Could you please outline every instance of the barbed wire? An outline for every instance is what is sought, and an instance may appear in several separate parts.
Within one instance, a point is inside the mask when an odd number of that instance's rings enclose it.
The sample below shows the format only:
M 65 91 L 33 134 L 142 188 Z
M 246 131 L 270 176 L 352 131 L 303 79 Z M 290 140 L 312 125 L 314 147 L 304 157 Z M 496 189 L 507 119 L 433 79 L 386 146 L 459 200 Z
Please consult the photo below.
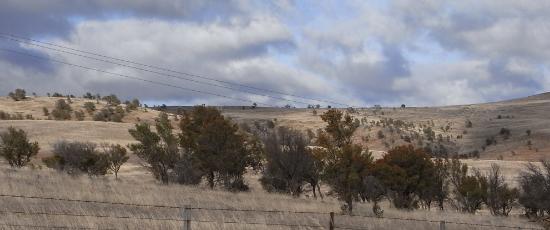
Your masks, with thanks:
M 444 222 L 446 224 L 467 225 L 471 226 L 486 227 L 506 228 L 515 229 L 536 230 L 545 230 L 542 228 L 527 227 L 513 226 L 501 225 L 483 224 L 477 223 L 461 222 L 438 220 L 419 219 L 413 218 L 388 217 L 384 217 L 368 215 L 352 215 L 336 214 L 339 216 L 360 217 L 365 218 L 386 219 L 394 220 L 413 221 L 419 222 L 438 223 Z
M 194 219 L 190 220 L 193 222 L 204 223 L 212 223 L 229 224 L 233 224 L 254 225 L 274 226 L 293 227 L 300 227 L 319 228 L 326 228 L 326 226 L 320 225 L 300 224 L 294 224 L 274 223 L 253 222 L 239 221 L 224 221 L 204 220 L 199 220 Z
M 281 210 L 264 210 L 248 209 L 244 209 L 224 208 L 218 208 L 198 207 L 188 207 L 188 209 L 193 210 L 198 210 L 219 211 L 224 211 L 245 212 L 253 212 L 274 213 L 281 213 L 302 214 L 311 214 L 326 215 L 330 214 L 330 212 L 326 212 L 306 211 L 301 211 Z
M 81 227 L 63 226 L 57 226 L 39 225 L 20 224 L 0 224 L 0 226 L 11 227 L 18 227 L 33 228 L 37 228 L 56 229 L 97 229 L 106 230 L 108 229 L 99 228 Z
M 146 217 L 124 216 L 111 215 L 89 214 L 83 214 L 65 213 L 43 212 L 34 212 L 16 211 L 0 210 L 0 213 L 11 214 L 32 215 L 37 215 L 58 216 L 62 216 L 83 217 L 108 218 L 121 219 L 134 219 L 143 220 L 164 221 L 176 221 L 180 222 L 185 220 L 183 220 L 179 218 L 158 218 Z
M 301 211 L 281 210 L 271 210 L 249 209 L 221 208 L 197 207 L 186 207 L 185 205 L 181 206 L 167 205 L 141 204 L 118 202 L 103 201 L 89 200 L 75 199 L 63 198 L 47 197 L 37 196 L 19 195 L 7 194 L 0 194 L 0 197 L 20 198 L 25 199 L 39 199 L 44 200 L 65 201 L 70 202 L 91 203 L 113 205 L 119 205 L 141 207 L 161 208 L 180 209 L 186 208 L 192 210 L 224 211 L 247 212 L 281 213 L 304 214 L 320 214 L 318 215 L 326 214 L 330 214 L 330 212 Z
M 161 208 L 181 209 L 183 206 L 160 205 L 146 204 L 138 204 L 132 203 L 116 202 L 102 201 L 90 200 L 74 199 L 62 198 L 48 197 L 34 196 L 18 195 L 4 194 L 0 194 L 0 197 L 20 198 L 25 199 L 39 199 L 44 200 L 65 201 L 69 202 L 90 203 L 101 204 L 118 205 L 131 206 L 140 207 Z
M 181 209 L 194 210 L 220 211 L 235 212 L 252 212 L 275 213 L 304 214 L 326 215 L 331 213 L 329 212 L 303 211 L 279 210 L 242 209 L 226 208 L 192 207 L 186 206 L 155 205 L 149 204 L 141 204 L 118 202 L 87 200 L 48 197 L 5 194 L 0 194 L 0 197 L 18 198 L 25 199 L 35 199 L 61 201 L 87 203 L 92 203 L 112 205 L 119 205 L 140 207 Z M 490 227 L 516 229 L 535 230 L 544 230 L 543 228 L 497 225 L 476 223 L 434 220 L 410 218 L 390 217 L 384 217 L 369 215 L 357 215 L 335 214 L 336 216 L 345 217 L 353 217 L 382 219 L 436 223 L 444 222 L 446 224 L 465 225 L 483 227 Z M 135 219 L 142 220 L 165 221 L 176 221 L 180 222 L 187 221 L 180 218 L 160 218 L 146 217 L 124 216 L 117 216 L 93 214 L 54 213 L 48 212 L 37 212 L 9 211 L 5 210 L 0 213 L 5 213 L 31 215 L 69 216 L 80 217 L 112 218 L 119 219 Z M 319 225 L 287 224 L 279 223 L 245 222 L 247 221 L 222 221 L 206 220 L 192 219 L 191 222 L 208 223 L 206 222 L 216 223 L 239 224 L 256 225 L 277 226 L 321 228 L 325 226 Z M 338 226 L 337 229 L 362 229 L 364 228 Z

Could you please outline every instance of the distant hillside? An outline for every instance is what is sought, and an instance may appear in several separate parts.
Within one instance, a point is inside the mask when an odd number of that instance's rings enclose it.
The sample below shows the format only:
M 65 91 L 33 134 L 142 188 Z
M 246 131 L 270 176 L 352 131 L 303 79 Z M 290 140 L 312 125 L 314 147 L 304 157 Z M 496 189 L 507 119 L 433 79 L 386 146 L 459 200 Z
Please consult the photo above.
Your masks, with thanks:
M 483 159 L 528 160 L 532 161 L 550 157 L 550 123 L 548 117 L 550 113 L 550 92 L 523 98 L 500 102 L 480 104 L 438 107 L 359 109 L 349 112 L 362 123 L 355 137 L 356 142 L 361 143 L 376 151 L 384 151 L 396 145 L 409 144 L 430 148 L 435 153 L 459 154 L 472 157 L 478 155 Z M 84 121 L 53 121 L 43 114 L 43 107 L 53 110 L 55 101 L 63 98 L 45 97 L 31 97 L 23 101 L 14 101 L 4 96 L 0 100 L 0 111 L 12 114 L 32 115 L 33 120 L 11 121 L 6 120 L 0 121 L 0 129 L 13 125 L 22 127 L 29 132 L 30 137 L 39 141 L 44 151 L 48 152 L 50 145 L 58 139 L 101 141 L 126 144 L 132 141 L 126 130 L 139 121 L 152 122 L 160 111 L 142 108 L 126 114 L 121 123 L 92 121 L 92 115 L 86 113 Z M 314 109 L 254 108 L 237 106 L 219 107 L 223 113 L 238 123 L 247 123 L 250 128 L 270 121 L 279 126 L 287 126 L 302 130 L 316 130 L 325 126 L 319 116 L 327 109 L 316 109 L 317 116 L 313 114 Z M 75 111 L 82 109 L 85 102 L 97 102 L 89 99 L 74 98 L 71 105 Z M 106 102 L 101 101 L 96 105 L 98 110 L 106 106 Z M 174 112 L 180 107 L 168 107 L 168 112 Z M 472 127 L 466 127 L 469 120 Z M 182 109 L 190 109 L 188 105 Z M 431 129 L 432 134 L 427 133 Z

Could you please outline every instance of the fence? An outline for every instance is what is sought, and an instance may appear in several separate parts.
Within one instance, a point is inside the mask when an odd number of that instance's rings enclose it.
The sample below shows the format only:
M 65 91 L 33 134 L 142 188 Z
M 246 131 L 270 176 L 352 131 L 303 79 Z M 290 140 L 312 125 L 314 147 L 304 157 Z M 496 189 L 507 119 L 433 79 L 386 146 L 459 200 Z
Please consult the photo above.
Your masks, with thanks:
M 338 223 L 336 217 L 357 218 L 369 218 L 408 221 L 423 222 L 438 224 L 440 230 L 446 230 L 447 225 L 462 225 L 470 227 L 486 227 L 506 229 L 545 230 L 541 228 L 536 228 L 516 226 L 494 225 L 475 223 L 420 219 L 392 217 L 383 217 L 364 215 L 347 215 L 330 212 L 299 211 L 281 210 L 238 209 L 230 208 L 218 208 L 162 205 L 148 204 L 138 204 L 118 202 L 73 199 L 49 197 L 19 195 L 9 194 L 0 194 L 1 198 L 26 199 L 36 199 L 62 202 L 91 203 L 95 204 L 129 206 L 145 208 L 162 208 L 178 210 L 181 214 L 179 218 L 138 217 L 138 216 L 87 214 L 79 213 L 57 212 L 37 212 L 4 210 L 0 210 L 0 213 L 18 215 L 34 215 L 57 216 L 85 217 L 98 218 L 127 219 L 161 221 L 169 221 L 180 222 L 181 229 L 188 230 L 195 229 L 193 224 L 207 223 L 256 225 L 284 227 L 292 228 L 297 227 L 313 229 L 327 229 L 332 230 L 336 229 L 355 230 L 360 230 L 367 229 L 367 227 L 353 226 L 348 226 Z M 326 217 L 326 225 L 318 224 L 296 224 L 240 221 L 216 220 L 206 220 L 194 215 L 194 212 L 199 210 L 208 211 L 231 212 L 243 212 L 266 213 L 314 215 L 321 215 Z M 9 227 L 56 229 L 110 229 L 108 228 L 75 227 L 63 226 L 54 226 L 0 223 L 0 226 Z

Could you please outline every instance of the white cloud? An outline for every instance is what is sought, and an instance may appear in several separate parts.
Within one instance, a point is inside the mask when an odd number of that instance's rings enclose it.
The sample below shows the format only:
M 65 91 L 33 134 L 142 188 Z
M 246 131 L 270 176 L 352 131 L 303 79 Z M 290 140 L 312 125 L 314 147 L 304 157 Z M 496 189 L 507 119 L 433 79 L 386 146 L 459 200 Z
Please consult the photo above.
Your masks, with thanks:
M 11 1 L 0 3 L 0 29 L 9 30 L 5 21 L 18 21 L 16 33 L 53 35 L 52 42 L 117 57 L 125 57 L 140 62 L 240 83 L 305 96 L 365 105 L 380 104 L 438 105 L 483 102 L 520 97 L 550 89 L 548 69 L 550 50 L 550 2 L 502 0 L 477 1 L 423 0 L 396 0 L 386 3 L 378 1 L 322 2 L 301 2 L 283 0 L 267 3 L 237 0 L 217 4 L 213 1 L 177 0 L 162 0 L 164 4 L 148 1 L 102 1 L 88 3 L 84 2 L 66 4 L 62 1 L 54 1 L 47 5 L 36 4 L 32 1 Z M 54 87 L 48 82 L 31 85 L 33 89 L 53 87 L 74 91 L 117 91 L 128 97 L 139 96 L 149 100 L 188 103 L 228 103 L 228 100 L 171 89 L 163 89 L 140 83 L 57 65 L 31 68 L 19 59 L 2 56 L 0 62 L 16 80 L 8 81 L 3 77 L 0 91 L 5 93 L 16 85 L 29 81 L 28 76 L 39 76 L 57 81 Z M 152 74 L 113 66 L 108 64 L 62 55 L 62 59 L 148 79 L 154 79 L 206 91 L 214 91 L 225 95 L 271 103 L 275 100 L 164 78 L 159 78 Z M 68 18 L 81 16 L 79 23 L 72 23 Z M 52 19 L 47 15 L 58 15 Z

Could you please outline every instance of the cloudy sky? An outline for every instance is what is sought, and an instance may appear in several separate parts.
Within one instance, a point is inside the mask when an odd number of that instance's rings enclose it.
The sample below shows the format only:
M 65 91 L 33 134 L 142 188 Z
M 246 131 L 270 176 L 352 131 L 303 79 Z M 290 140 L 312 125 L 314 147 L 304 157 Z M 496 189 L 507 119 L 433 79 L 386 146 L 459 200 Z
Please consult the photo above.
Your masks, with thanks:
M 328 101 L 357 106 L 396 105 L 403 103 L 416 106 L 461 104 L 493 101 L 526 96 L 550 90 L 550 1 L 526 0 L 463 0 L 459 1 L 413 0 L 303 1 L 281 0 L 277 1 L 131 0 L 73 0 L 5 0 L 0 3 L 0 84 L 0 94 L 5 94 L 17 87 L 41 94 L 54 91 L 79 95 L 89 91 L 102 94 L 115 93 L 124 98 L 137 97 L 150 104 L 250 104 L 250 100 L 261 104 L 302 106 L 306 103 L 326 105 Z M 140 69 L 115 65 L 116 60 L 98 56 L 94 59 L 77 56 L 45 44 L 40 47 L 21 40 L 7 39 L 6 35 L 14 35 L 62 46 L 209 78 L 202 78 L 126 63 Z M 129 76 L 175 86 L 171 87 L 125 78 L 120 75 Z M 57 61 L 91 67 L 119 75 L 75 67 Z M 185 90 L 181 88 L 195 89 L 204 93 Z

